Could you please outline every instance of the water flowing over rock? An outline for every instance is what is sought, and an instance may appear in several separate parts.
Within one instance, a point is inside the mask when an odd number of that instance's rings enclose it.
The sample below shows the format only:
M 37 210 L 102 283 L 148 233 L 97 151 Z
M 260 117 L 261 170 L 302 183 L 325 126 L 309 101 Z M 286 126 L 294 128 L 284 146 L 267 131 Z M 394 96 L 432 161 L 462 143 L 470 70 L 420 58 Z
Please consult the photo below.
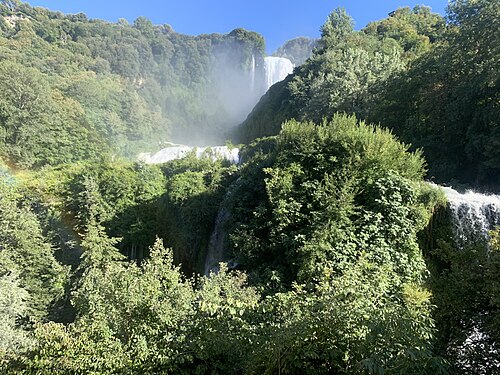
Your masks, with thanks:
M 484 320 L 488 316 L 480 315 L 476 319 L 470 328 L 467 333 L 467 337 L 462 344 L 452 349 L 457 355 L 458 361 L 461 367 L 471 374 L 484 375 L 498 374 L 500 370 L 500 358 L 499 354 L 500 348 L 499 344 L 487 333 Z M 482 357 L 482 364 L 478 364 L 470 361 L 471 357 L 471 353 L 475 353 L 481 357 Z
M 457 245 L 461 247 L 467 242 L 478 240 L 487 240 L 489 231 L 500 225 L 500 196 L 496 195 L 487 195 L 478 193 L 470 190 L 462 194 L 450 187 L 442 187 L 447 197 L 452 217 Z
M 219 270 L 219 266 L 220 262 L 226 262 L 230 269 L 239 266 L 235 259 L 229 259 L 227 254 L 228 230 L 227 226 L 232 218 L 231 209 L 230 210 L 231 205 L 229 202 L 238 198 L 234 195 L 238 192 L 242 182 L 242 177 L 240 176 L 228 189 L 225 196 L 220 205 L 217 217 L 210 238 L 205 259 L 204 268 L 204 275 L 209 276 L 211 272 L 217 273 Z
M 486 271 L 488 264 L 486 260 L 491 254 L 489 247 L 489 232 L 500 225 L 500 195 L 482 194 L 471 190 L 461 193 L 450 187 L 444 187 L 431 184 L 435 187 L 439 187 L 446 195 L 448 203 L 448 213 L 454 237 L 452 240 L 455 244 L 454 250 L 466 256 L 466 261 L 472 263 L 474 272 Z M 461 318 L 460 328 L 455 328 L 460 334 L 452 333 L 448 342 L 447 352 L 454 359 L 456 365 L 466 373 L 481 375 L 497 374 L 500 369 L 500 344 L 491 333 L 493 314 L 493 310 L 481 303 L 472 302 L 476 305 Z M 459 278 L 464 259 L 454 260 L 454 256 L 445 256 L 445 259 L 451 263 L 445 267 L 446 271 L 442 275 L 454 275 Z M 478 279 L 471 280 L 467 273 L 471 271 L 465 266 L 464 275 L 469 278 L 465 284 L 461 284 L 458 280 L 454 281 L 445 276 L 452 289 L 463 287 L 468 288 L 467 283 L 476 283 L 483 276 L 478 274 Z M 446 300 L 443 306 L 454 306 L 452 301 L 456 298 L 461 298 L 460 293 L 455 297 L 451 291 L 451 301 Z M 472 301 L 476 300 L 465 290 L 464 297 Z M 476 285 L 479 291 L 483 292 L 480 286 Z M 477 257 L 477 264 L 473 259 Z
M 204 275 L 208 276 L 212 272 L 217 272 L 219 269 L 219 262 L 223 261 L 225 248 L 226 236 L 225 228 L 224 227 L 228 221 L 231 217 L 230 213 L 222 206 L 219 210 L 214 227 L 213 231 L 211 235 L 208 247 L 207 252 L 204 269 Z
M 142 153 L 138 155 L 138 160 L 139 160 L 147 164 L 159 164 L 174 160 L 183 158 L 192 152 L 194 152 L 197 158 L 208 157 L 215 161 L 216 160 L 227 160 L 235 165 L 239 163 L 239 148 L 230 148 L 226 146 L 198 147 L 193 147 L 169 143 L 168 147 L 164 148 L 156 153 Z
M 265 65 L 266 91 L 274 84 L 285 79 L 287 75 L 293 73 L 294 66 L 291 61 L 285 58 L 281 57 L 267 56 L 264 60 Z

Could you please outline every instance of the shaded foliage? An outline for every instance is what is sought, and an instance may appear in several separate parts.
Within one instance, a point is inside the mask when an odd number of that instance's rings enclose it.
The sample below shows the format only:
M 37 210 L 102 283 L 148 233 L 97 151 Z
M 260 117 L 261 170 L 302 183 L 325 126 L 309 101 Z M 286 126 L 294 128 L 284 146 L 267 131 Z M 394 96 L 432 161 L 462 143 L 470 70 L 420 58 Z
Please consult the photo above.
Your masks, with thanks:
M 386 84 L 376 96 L 381 99 L 373 105 L 372 113 L 368 117 L 373 121 L 379 121 L 390 127 L 405 140 L 411 142 L 414 146 L 423 148 L 429 163 L 431 175 L 441 182 L 452 180 L 492 188 L 499 186 L 498 159 L 499 78 L 497 64 L 500 55 L 499 48 L 500 34 L 498 30 L 499 10 L 499 1 L 455 1 L 450 3 L 448 14 L 450 23 L 442 43 L 430 53 L 417 60 L 409 70 Z
M 11 273 L 17 277 L 13 280 L 18 280 L 19 286 L 27 292 L 25 317 L 31 317 L 36 320 L 42 320 L 47 317 L 49 307 L 59 298 L 63 295 L 67 274 L 67 270 L 58 263 L 54 256 L 54 250 L 49 242 L 44 237 L 39 223 L 36 216 L 29 207 L 23 204 L 22 196 L 12 187 L 0 181 L 0 264 L 2 276 L 8 277 Z

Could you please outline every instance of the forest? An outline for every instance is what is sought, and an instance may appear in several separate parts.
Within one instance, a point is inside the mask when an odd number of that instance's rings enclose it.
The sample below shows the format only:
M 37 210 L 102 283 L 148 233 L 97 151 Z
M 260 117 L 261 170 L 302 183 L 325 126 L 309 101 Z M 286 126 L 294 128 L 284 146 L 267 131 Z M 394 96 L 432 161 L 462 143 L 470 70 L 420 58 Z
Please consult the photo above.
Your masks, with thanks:
M 188 36 L 139 16 L 131 25 L 124 18 L 115 23 L 55 12 L 16 0 L 0 1 L 0 374 L 225 374 L 500 375 L 500 196 L 500 126 L 499 122 L 500 0 L 450 0 L 445 18 L 425 6 L 403 7 L 357 31 L 343 7 L 326 13 L 319 40 L 301 37 L 288 41 L 273 54 L 291 60 L 295 71 L 263 93 L 265 41 L 259 33 L 238 28 L 229 33 Z M 189 153 L 186 157 L 157 165 L 137 161 L 139 152 L 156 151 L 173 141 L 196 146 L 239 145 L 239 163 Z M 449 185 L 461 191 L 474 188 L 487 204 L 478 208 L 453 205 Z M 477 223 L 464 220 L 475 215 L 488 222 Z

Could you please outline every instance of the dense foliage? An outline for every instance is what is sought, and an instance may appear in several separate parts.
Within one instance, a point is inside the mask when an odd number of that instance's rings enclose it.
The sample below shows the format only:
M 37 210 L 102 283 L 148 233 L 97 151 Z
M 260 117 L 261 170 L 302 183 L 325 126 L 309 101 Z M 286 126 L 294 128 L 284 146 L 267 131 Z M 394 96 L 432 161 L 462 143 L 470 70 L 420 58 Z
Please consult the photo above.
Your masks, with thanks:
M 417 7 L 412 10 L 405 8 L 399 9 L 388 19 L 370 24 L 364 29 L 358 32 L 354 31 L 354 21 L 341 7 L 332 12 L 321 29 L 322 35 L 312 57 L 296 71 L 291 79 L 280 83 L 264 96 L 244 123 L 241 130 L 241 140 L 248 141 L 261 136 L 277 134 L 284 119 L 303 119 L 320 121 L 324 118 L 330 118 L 337 112 L 362 114 L 367 108 L 370 97 L 370 89 L 376 84 L 387 79 L 404 68 L 416 56 L 430 49 L 431 39 L 435 41 L 444 27 L 444 21 L 441 16 L 431 13 L 428 7 Z
M 75 271 L 69 298 L 77 316 L 70 324 L 38 322 L 30 333 L 18 332 L 31 341 L 25 349 L 4 352 L 6 368 L 19 373 L 153 373 L 164 372 L 187 373 L 305 373 L 416 374 L 444 372 L 444 364 L 433 352 L 435 328 L 431 313 L 430 294 L 425 287 L 425 264 L 417 242 L 417 234 L 428 222 L 431 210 L 441 200 L 433 189 L 422 184 L 423 160 L 419 154 L 412 154 L 388 132 L 359 122 L 353 117 L 337 116 L 331 122 L 320 125 L 289 122 L 279 136 L 258 142 L 246 151 L 246 163 L 239 169 L 206 159 L 188 159 L 171 162 L 159 168 L 141 165 L 131 166 L 118 163 L 82 164 L 46 169 L 24 179 L 23 189 L 52 201 L 52 209 L 66 212 L 77 234 L 82 257 Z M 233 249 L 231 254 L 244 272 L 230 272 L 224 264 L 210 276 L 186 278 L 174 261 L 177 257 L 193 269 L 204 259 L 208 240 L 219 206 L 232 213 L 225 230 Z M 161 234 L 164 224 L 174 251 L 164 249 L 160 239 L 153 243 L 149 235 L 154 228 Z M 124 256 L 131 248 L 148 245 L 150 250 L 141 252 L 142 262 L 127 262 Z M 122 230 L 123 239 L 114 238 Z
M 376 95 L 380 99 L 368 116 L 370 120 L 384 123 L 416 147 L 422 147 L 429 162 L 430 173 L 440 181 L 457 180 L 461 182 L 497 189 L 500 185 L 499 155 L 498 151 L 500 110 L 498 62 L 500 58 L 500 30 L 499 26 L 500 4 L 499 0 L 471 1 L 453 1 L 449 7 L 449 24 L 444 40 L 429 53 L 414 63 L 409 70 L 385 84 Z
M 238 184 L 234 212 L 238 214 L 233 240 L 235 249 L 241 262 L 254 272 L 263 267 L 277 278 L 286 280 L 288 284 L 295 280 L 307 281 L 313 279 L 324 265 L 332 262 L 341 269 L 369 248 L 371 241 L 375 241 L 378 248 L 396 248 L 401 252 L 409 252 L 402 257 L 411 262 L 416 261 L 416 244 L 390 243 L 390 232 L 401 233 L 407 230 L 416 231 L 426 222 L 418 223 L 422 214 L 417 210 L 418 200 L 413 192 L 416 187 L 409 182 L 419 180 L 424 173 L 423 161 L 419 155 L 407 155 L 405 146 L 395 141 L 392 135 L 385 131 L 357 122 L 354 117 L 336 116 L 332 122 L 317 126 L 311 123 L 287 122 L 274 143 L 273 150 L 262 156 L 258 154 L 249 160 L 241 176 L 246 182 Z M 378 254 L 379 259 L 383 264 L 400 261 Z M 412 263 L 407 267 L 418 273 L 422 266 Z M 247 184 L 255 184 L 260 179 L 259 186 L 253 189 Z M 395 206 L 399 203 L 416 210 Z M 251 190 L 257 190 L 255 195 L 247 195 Z M 381 202 L 394 205 L 391 209 Z M 389 232 L 382 234 L 384 226 Z M 261 147 L 259 142 L 252 147 Z M 408 233 L 405 240 L 413 236 Z
M 1 220 L 0 231 L 0 275 L 7 286 L 10 282 L 14 287 L 14 291 L 21 287 L 27 294 L 23 301 L 26 305 L 26 314 L 36 319 L 41 319 L 47 316 L 51 304 L 63 294 L 67 271 L 56 260 L 53 248 L 43 235 L 41 225 L 29 206 L 21 197 L 14 188 L 1 181 L 0 186 L 0 216 Z M 17 308 L 23 309 L 22 304 Z M 13 298 L 21 298 L 14 295 Z

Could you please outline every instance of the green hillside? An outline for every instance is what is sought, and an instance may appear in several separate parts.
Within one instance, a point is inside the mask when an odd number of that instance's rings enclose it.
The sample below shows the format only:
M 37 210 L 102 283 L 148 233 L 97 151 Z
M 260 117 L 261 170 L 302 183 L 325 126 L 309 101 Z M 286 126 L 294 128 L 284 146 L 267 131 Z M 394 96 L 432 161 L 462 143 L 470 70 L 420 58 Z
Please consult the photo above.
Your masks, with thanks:
M 473 2 L 455 1 L 449 6 L 447 20 L 425 7 L 402 8 L 391 13 L 387 19 L 371 23 L 360 31 L 354 31 L 352 19 L 341 10 L 334 11 L 322 28 L 322 37 L 313 56 L 286 81 L 276 85 L 261 100 L 240 128 L 238 140 L 248 142 L 259 137 L 277 134 L 284 120 L 291 119 L 320 121 L 324 118 L 330 118 L 336 113 L 354 113 L 360 118 L 390 128 L 400 139 L 412 144 L 414 149 L 421 148 L 428 162 L 429 176 L 440 182 L 450 181 L 493 189 L 500 186 L 498 156 L 499 102 L 498 97 L 499 87 L 498 62 L 500 58 L 499 2 L 486 0 Z

